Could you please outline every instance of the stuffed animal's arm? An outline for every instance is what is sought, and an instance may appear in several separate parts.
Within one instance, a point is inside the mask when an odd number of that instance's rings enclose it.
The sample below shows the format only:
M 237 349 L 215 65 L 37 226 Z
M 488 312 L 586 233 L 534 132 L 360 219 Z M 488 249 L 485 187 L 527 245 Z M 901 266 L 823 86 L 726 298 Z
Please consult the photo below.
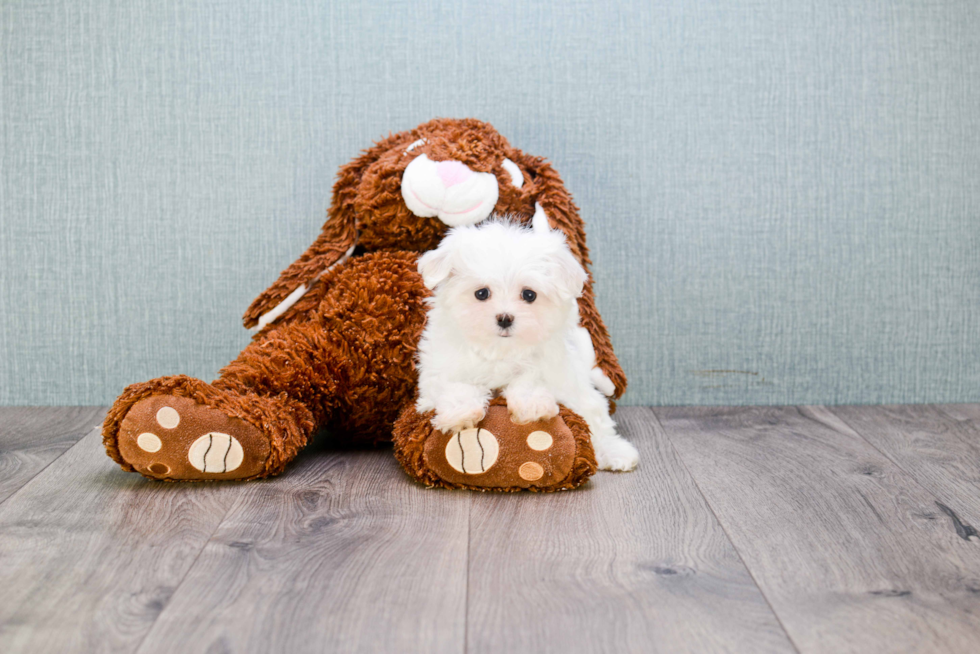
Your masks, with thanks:
M 608 332 L 595 306 L 591 275 L 579 300 L 580 325 L 589 332 L 594 350 L 596 367 L 592 371 L 592 384 L 607 396 L 619 399 L 625 391 L 627 383 L 626 377 L 613 350 Z
M 356 231 L 338 221 L 328 220 L 318 238 L 299 259 L 282 272 L 278 280 L 254 300 L 244 315 L 243 320 L 245 327 L 261 329 L 278 319 L 290 309 L 314 286 L 321 275 L 332 267 L 345 261 L 353 251 L 356 238 Z

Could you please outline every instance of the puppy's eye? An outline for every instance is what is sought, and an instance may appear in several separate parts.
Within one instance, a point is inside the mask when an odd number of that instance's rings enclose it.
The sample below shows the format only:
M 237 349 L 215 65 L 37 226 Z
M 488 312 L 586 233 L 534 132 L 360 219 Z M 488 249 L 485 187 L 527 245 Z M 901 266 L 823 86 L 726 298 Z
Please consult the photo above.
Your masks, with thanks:
M 536 298 L 536 292 L 530 289 L 524 289 L 521 295 L 522 299 L 529 304 L 534 302 Z
M 477 300 L 482 301 L 487 300 L 490 296 L 490 292 L 488 288 L 482 288 L 477 290 L 474 294 Z

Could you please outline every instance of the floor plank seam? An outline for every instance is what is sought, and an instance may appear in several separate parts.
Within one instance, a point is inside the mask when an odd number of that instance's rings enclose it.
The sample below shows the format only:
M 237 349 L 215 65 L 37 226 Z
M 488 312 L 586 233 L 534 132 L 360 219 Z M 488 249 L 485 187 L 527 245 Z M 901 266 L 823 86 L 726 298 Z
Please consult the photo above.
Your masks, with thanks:
M 941 497 L 935 491 L 922 483 L 919 478 L 887 453 L 877 446 L 842 416 L 831 407 L 824 407 L 829 411 L 859 438 L 891 463 L 931 498 L 933 502 L 951 521 L 951 525 L 956 535 L 969 541 L 969 536 L 964 537 L 964 533 L 969 534 L 971 529 L 974 536 L 980 536 L 972 525 L 965 525 L 966 531 L 958 515 L 941 502 Z M 939 411 L 940 415 L 952 420 L 945 412 Z
M 466 573 L 464 603 L 464 627 L 463 654 L 468 654 L 468 642 L 470 619 L 469 611 L 470 603 L 469 599 L 470 595 L 470 568 L 471 562 L 470 558 L 472 531 L 472 520 L 474 497 L 471 493 L 468 499 L 467 516 L 467 535 L 466 558 Z
M 744 559 L 741 552 L 731 537 L 730 533 L 701 488 L 696 477 L 692 474 L 681 454 L 674 445 L 669 432 L 664 427 L 654 407 L 646 407 L 653 418 L 664 434 L 667 444 L 671 449 L 683 469 L 691 479 L 695 488 L 731 545 L 736 555 L 782 630 L 791 646 L 798 654 L 802 654 L 802 651 L 789 632 L 780 616 L 753 573 L 750 567 Z
M 77 447 L 94 432 L 101 429 L 101 425 L 98 425 L 87 431 L 69 447 L 55 457 L 41 468 L 27 481 L 5 498 L 0 501 L 0 509 L 7 502 L 35 482 L 38 477 L 53 464 L 58 461 L 64 456 Z M 108 412 L 108 406 L 104 409 Z
M 232 509 L 240 498 L 240 496 L 234 501 L 230 501 L 220 521 L 217 522 L 215 527 L 194 558 L 192 562 L 178 582 L 174 586 L 172 591 L 166 602 L 156 616 L 144 635 L 140 640 L 138 644 L 132 651 L 134 654 L 138 654 L 156 625 L 167 610 L 170 605 L 172 600 L 182 585 L 196 566 L 201 556 L 227 518 Z M 148 482 L 151 483 L 162 483 L 160 482 Z

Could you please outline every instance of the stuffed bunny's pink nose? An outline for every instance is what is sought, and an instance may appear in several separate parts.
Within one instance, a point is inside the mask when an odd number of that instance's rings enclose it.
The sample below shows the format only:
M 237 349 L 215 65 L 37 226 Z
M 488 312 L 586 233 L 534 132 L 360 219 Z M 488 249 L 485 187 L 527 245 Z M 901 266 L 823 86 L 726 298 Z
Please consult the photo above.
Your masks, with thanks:
M 470 169 L 460 162 L 451 160 L 436 163 L 436 168 L 437 172 L 445 187 L 448 188 L 464 181 L 474 174 Z

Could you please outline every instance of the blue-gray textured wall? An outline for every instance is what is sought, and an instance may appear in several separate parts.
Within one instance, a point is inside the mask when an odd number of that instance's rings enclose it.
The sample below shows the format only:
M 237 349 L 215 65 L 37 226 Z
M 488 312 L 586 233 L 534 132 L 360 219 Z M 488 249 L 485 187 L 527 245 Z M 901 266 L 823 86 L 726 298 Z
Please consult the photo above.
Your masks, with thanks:
M 177 372 L 211 379 L 249 340 L 239 321 L 244 308 L 314 239 L 323 221 L 335 170 L 376 138 L 438 116 L 474 116 L 490 121 L 519 148 L 551 158 L 584 211 L 595 265 L 599 305 L 631 382 L 628 404 L 978 401 L 980 397 L 980 4 L 975 1 L 795 0 L 578 2 L 406 2 L 73 0 L 4 0 L 0 13 L 0 404 L 105 404 L 128 383 Z

